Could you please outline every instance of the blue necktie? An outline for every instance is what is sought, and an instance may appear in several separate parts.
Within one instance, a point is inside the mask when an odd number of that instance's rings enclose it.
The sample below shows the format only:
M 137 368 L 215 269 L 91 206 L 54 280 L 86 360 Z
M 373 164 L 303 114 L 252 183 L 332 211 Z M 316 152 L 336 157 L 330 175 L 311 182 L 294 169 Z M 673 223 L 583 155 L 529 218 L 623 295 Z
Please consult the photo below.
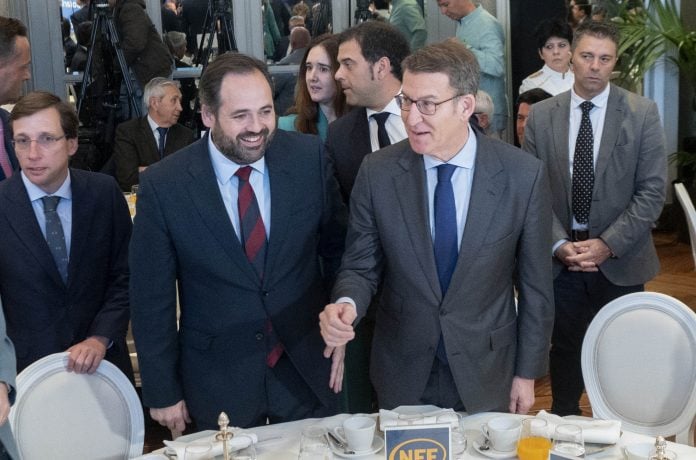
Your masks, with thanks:
M 438 180 L 434 196 L 434 212 L 435 230 L 434 247 L 435 259 L 439 281 L 443 297 L 447 291 L 457 262 L 458 254 L 456 210 L 453 187 L 451 181 L 452 176 L 457 166 L 449 164 L 438 165 Z M 439 338 L 436 355 L 441 362 L 448 364 L 442 333 Z
M 163 159 L 164 154 L 166 137 L 168 130 L 168 128 L 158 127 L 157 130 L 159 135 L 158 146 L 158 152 L 161 160 L 162 157 Z
M 42 196 L 45 218 L 46 240 L 63 282 L 67 282 L 68 272 L 68 257 L 66 244 L 62 224 L 57 213 L 57 207 L 60 200 L 60 196 Z
M 438 180 L 434 196 L 434 214 L 435 228 L 434 249 L 438 275 L 443 297 L 447 290 L 458 258 L 456 210 L 451 178 L 457 166 L 449 164 L 438 165 Z

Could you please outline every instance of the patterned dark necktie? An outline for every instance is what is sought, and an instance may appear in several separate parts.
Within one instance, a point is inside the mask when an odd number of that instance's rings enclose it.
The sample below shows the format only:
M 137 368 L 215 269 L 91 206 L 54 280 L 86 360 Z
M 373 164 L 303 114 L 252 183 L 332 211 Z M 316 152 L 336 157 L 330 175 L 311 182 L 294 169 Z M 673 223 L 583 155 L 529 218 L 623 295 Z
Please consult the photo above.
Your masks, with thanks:
M 68 257 L 63 227 L 57 212 L 57 207 L 60 200 L 60 196 L 44 196 L 42 199 L 44 209 L 46 232 L 46 240 L 55 262 L 63 282 L 67 282 Z
M 377 122 L 378 130 L 378 141 L 380 149 L 390 145 L 391 143 L 386 128 L 386 121 L 390 114 L 389 112 L 379 112 L 381 113 L 376 113 L 370 116 Z
M 576 142 L 573 163 L 572 186 L 572 210 L 576 220 L 579 224 L 588 225 L 594 182 L 594 168 L 593 157 L 594 143 L 592 126 L 589 114 L 594 105 L 591 101 L 585 101 L 580 104 L 582 112 L 582 117 Z
M 438 165 L 438 180 L 434 195 L 434 213 L 435 229 L 434 248 L 437 271 L 443 297 L 447 291 L 457 262 L 458 256 L 456 210 L 453 187 L 450 179 L 458 166 L 448 164 Z M 439 338 L 436 354 L 439 360 L 444 363 L 448 363 L 442 333 Z
M 162 157 L 163 159 L 165 149 L 166 137 L 168 130 L 168 128 L 158 127 L 157 130 L 159 135 L 158 144 L 158 152 L 161 160 Z
M 245 254 L 261 280 L 263 279 L 267 242 L 266 231 L 255 194 L 249 180 L 252 169 L 249 165 L 238 169 L 235 175 L 239 178 L 238 195 L 238 210 L 240 222 L 240 235 Z M 271 369 L 276 365 L 283 352 L 283 346 L 276 335 L 270 317 L 265 322 L 265 332 L 267 348 L 266 363 Z

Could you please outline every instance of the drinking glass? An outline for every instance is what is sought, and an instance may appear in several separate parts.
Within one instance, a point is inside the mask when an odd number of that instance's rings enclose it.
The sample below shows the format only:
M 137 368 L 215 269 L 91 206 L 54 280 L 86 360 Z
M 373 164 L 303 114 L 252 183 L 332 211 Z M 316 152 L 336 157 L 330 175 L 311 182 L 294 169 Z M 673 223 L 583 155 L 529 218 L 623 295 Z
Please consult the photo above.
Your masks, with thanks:
M 244 434 L 236 434 L 235 438 L 248 438 L 248 444 L 244 447 L 231 452 L 231 458 L 235 460 L 256 460 L 256 451 L 254 443 L 252 438 Z
M 572 424 L 561 424 L 556 427 L 553 440 L 553 451 L 563 454 L 579 457 L 584 455 L 585 451 L 582 429 L 580 426 Z
M 437 417 L 437 423 L 440 424 L 447 423 L 451 425 L 451 439 L 452 457 L 454 460 L 458 460 L 462 459 L 467 447 L 467 440 L 464 433 L 462 417 L 461 414 L 455 412 L 449 413 L 442 414 Z
M 548 426 L 546 420 L 534 417 L 522 420 L 522 427 L 517 447 L 517 452 L 519 460 L 547 460 L 551 446 L 552 445 L 548 434 Z
M 327 429 L 318 425 L 312 425 L 304 428 L 302 431 L 300 443 L 300 450 L 298 460 L 329 460 L 333 457 L 326 437 Z
M 185 447 L 184 460 L 207 460 L 212 458 L 212 447 L 211 443 L 191 443 Z

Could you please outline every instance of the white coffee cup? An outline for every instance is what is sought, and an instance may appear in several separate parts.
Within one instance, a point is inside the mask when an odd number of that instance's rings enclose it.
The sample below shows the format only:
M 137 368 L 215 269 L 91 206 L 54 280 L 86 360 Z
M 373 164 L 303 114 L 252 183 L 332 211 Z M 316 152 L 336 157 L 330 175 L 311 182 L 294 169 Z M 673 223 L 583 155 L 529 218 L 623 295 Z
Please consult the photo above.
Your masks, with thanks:
M 375 428 L 376 424 L 375 419 L 366 415 L 355 415 L 344 420 L 341 427 L 336 427 L 335 432 L 346 441 L 348 448 L 356 452 L 365 451 L 369 450 L 372 445 L 375 432 Z
M 514 451 L 521 431 L 521 422 L 518 418 L 509 416 L 500 416 L 492 419 L 481 426 L 481 430 L 485 437 L 490 440 L 491 446 L 494 450 L 505 452 Z

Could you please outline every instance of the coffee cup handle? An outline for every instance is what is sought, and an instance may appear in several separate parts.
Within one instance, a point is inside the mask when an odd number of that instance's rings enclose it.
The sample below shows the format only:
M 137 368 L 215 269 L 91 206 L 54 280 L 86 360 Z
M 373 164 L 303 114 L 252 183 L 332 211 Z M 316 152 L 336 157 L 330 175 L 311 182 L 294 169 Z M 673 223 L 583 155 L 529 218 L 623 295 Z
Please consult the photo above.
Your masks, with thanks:
M 489 435 L 487 431 L 487 424 L 482 424 L 480 427 L 480 429 L 483 435 L 486 439 L 489 439 Z
M 333 428 L 333 432 L 336 437 L 345 445 L 347 445 L 347 441 L 345 435 L 344 436 L 344 431 L 342 426 L 337 426 Z

